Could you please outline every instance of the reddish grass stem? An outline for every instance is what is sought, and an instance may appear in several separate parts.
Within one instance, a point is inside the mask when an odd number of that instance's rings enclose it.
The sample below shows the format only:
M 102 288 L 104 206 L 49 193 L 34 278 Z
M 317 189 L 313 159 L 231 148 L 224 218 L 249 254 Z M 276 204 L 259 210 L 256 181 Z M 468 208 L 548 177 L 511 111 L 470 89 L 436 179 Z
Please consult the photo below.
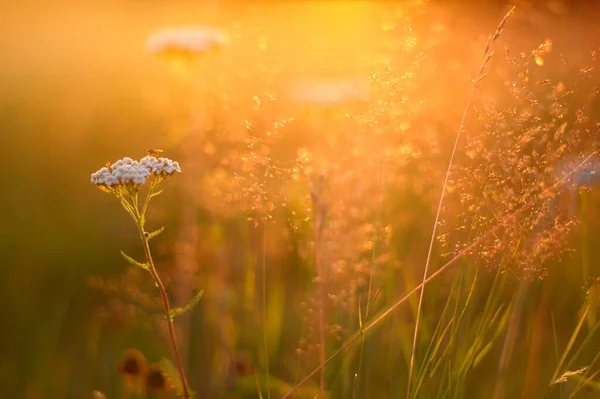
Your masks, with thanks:
M 442 208 L 444 196 L 460 138 L 472 100 L 477 90 L 478 84 L 485 74 L 485 68 L 492 54 L 491 48 L 493 43 L 499 36 L 507 20 L 514 11 L 515 7 L 514 5 L 509 12 L 504 17 L 498 26 L 494 35 L 489 37 L 484 50 L 484 54 L 478 71 L 473 81 L 472 86 L 458 129 L 443 183 L 435 218 L 423 275 L 422 282 L 426 281 L 436 236 L 438 224 Z M 415 326 L 412 345 L 406 394 L 406 398 L 410 399 L 412 377 L 418 336 L 421 311 L 424 297 L 424 283 L 420 291 L 419 299 L 415 321 Z

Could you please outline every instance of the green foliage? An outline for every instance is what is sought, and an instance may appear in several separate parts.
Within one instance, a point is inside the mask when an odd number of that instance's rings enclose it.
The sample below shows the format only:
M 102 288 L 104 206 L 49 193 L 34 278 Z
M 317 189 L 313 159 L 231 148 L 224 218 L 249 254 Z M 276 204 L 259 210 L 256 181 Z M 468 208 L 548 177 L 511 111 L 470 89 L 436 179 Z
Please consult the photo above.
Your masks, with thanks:
M 165 228 L 163 225 L 162 227 L 150 233 L 149 232 L 148 239 L 151 239 L 157 236 L 163 232 Z
M 163 368 L 164 374 L 170 386 L 172 386 L 179 397 L 183 397 L 183 385 L 179 373 L 177 369 L 169 359 L 163 358 L 159 361 L 162 368 Z M 188 393 L 191 397 L 195 397 L 196 393 L 189 388 L 188 389 Z
M 2 262 L 3 319 L 8 323 L 0 334 L 1 397 L 88 397 L 97 388 L 109 399 L 126 398 L 116 367 L 123 348 L 136 347 L 153 359 L 172 352 L 161 334 L 147 333 L 166 321 L 154 315 L 162 304 L 149 273 L 152 263 L 121 254 L 134 267 L 124 271 L 117 250 L 137 246 L 130 216 L 147 242 L 165 229 L 145 233 L 146 218 L 171 226 L 188 221 L 181 209 L 185 202 L 196 205 L 198 272 L 190 277 L 192 287 L 206 289 L 201 313 L 175 322 L 189 382 L 202 396 L 228 399 L 282 397 L 319 364 L 318 326 L 312 214 L 327 213 L 319 228 L 322 238 L 328 356 L 357 332 L 361 347 L 349 347 L 326 367 L 326 398 L 403 398 L 415 324 L 416 296 L 411 306 L 401 305 L 375 328 L 360 334 L 373 320 L 419 283 L 439 192 L 450 148 L 449 137 L 460 117 L 453 104 L 462 104 L 483 43 L 476 43 L 495 24 L 466 6 L 458 13 L 430 2 L 415 14 L 408 5 L 371 4 L 353 17 L 349 1 L 339 19 L 333 3 L 315 17 L 321 6 L 296 4 L 293 13 L 261 6 L 240 9 L 221 2 L 218 20 L 232 28 L 232 46 L 221 59 L 203 59 L 197 80 L 206 79 L 207 93 L 173 84 L 130 47 L 129 32 L 138 39 L 143 29 L 164 17 L 150 5 L 94 13 L 77 9 L 63 14 L 94 23 L 72 25 L 87 37 L 98 26 L 112 26 L 127 39 L 88 49 L 44 36 L 54 56 L 35 54 L 40 28 L 20 29 L 30 19 L 44 19 L 48 10 L 15 12 L 6 32 L 14 31 L 16 41 L 30 33 L 32 42 L 7 48 L 6 60 L 17 59 L 23 49 L 31 49 L 33 64 L 7 62 L 0 124 L 7 146 L 5 177 Z M 566 221 L 539 203 L 464 256 L 454 267 L 426 286 L 410 391 L 413 398 L 486 397 L 595 397 L 599 390 L 600 345 L 596 305 L 588 307 L 582 287 L 600 273 L 599 198 L 595 188 L 582 194 L 565 187 L 582 206 L 568 242 L 558 240 Z M 452 255 L 521 206 L 553 181 L 552 169 L 566 154 L 590 151 L 598 123 L 597 58 L 582 85 L 577 83 L 589 41 L 577 40 L 576 12 L 551 17 L 571 28 L 568 35 L 548 31 L 558 50 L 546 56 L 546 65 L 531 63 L 526 51 L 531 39 L 518 30 L 531 19 L 523 7 L 508 24 L 496 47 L 510 49 L 508 66 L 500 50 L 491 58 L 464 133 L 440 225 L 445 237 L 434 243 L 431 266 L 433 273 Z M 180 186 L 193 186 L 194 195 L 155 188 L 118 199 L 129 217 L 115 204 L 106 205 L 80 174 L 126 151 L 172 141 L 175 136 L 187 138 L 182 147 L 168 149 L 201 168 Z M 369 100 L 346 106 L 293 106 L 286 102 L 283 83 L 303 71 L 321 72 L 333 74 L 351 73 L 369 77 Z M 180 237 L 162 235 L 153 250 L 168 293 L 178 294 L 180 244 L 187 244 L 185 233 Z M 286 28 L 302 21 L 303 12 L 312 20 L 337 20 L 324 35 L 317 24 L 295 36 Z M 308 182 L 318 178 L 324 169 L 323 208 L 310 207 Z M 319 396 L 318 374 L 300 386 L 291 397 L 311 399 Z M 100 60 L 105 74 L 96 74 L 97 64 L 71 74 L 39 73 L 42 58 L 45 71 L 85 68 L 85 60 Z M 164 360 L 165 373 L 181 396 L 182 383 L 173 361 Z M 203 295 L 200 290 L 186 307 L 172 309 L 165 318 L 172 319 L 194 307 Z M 199 113 L 202 126 L 189 135 L 187 110 Z M 250 352 L 248 370 L 228 364 L 241 352 Z M 520 303 L 515 296 L 524 277 L 532 280 Z M 503 377 L 498 372 L 505 349 L 511 355 Z M 346 32 L 336 30 L 354 17 L 359 22 Z M 155 103 L 168 99 L 158 110 L 147 106 L 146 94 Z M 570 257 L 546 257 L 571 247 Z M 83 63 L 71 66 L 74 52 L 82 56 Z M 282 115 L 297 120 L 279 128 Z M 308 51 L 321 45 L 327 50 L 316 55 Z M 265 241 L 256 226 L 270 229 Z M 320 64 L 330 53 L 335 65 Z M 502 345 L 515 333 L 516 345 Z M 248 119 L 253 129 L 238 129 Z M 122 18 L 132 11 L 140 18 Z M 494 395 L 495 385 L 506 392 Z M 60 103 L 42 100 L 61 97 Z
M 281 335 L 283 323 L 283 319 L 285 310 L 285 285 L 277 282 L 271 286 L 269 290 L 269 297 L 267 301 L 267 311 L 266 313 L 268 321 L 266 335 L 267 337 L 269 357 L 275 355 L 279 347 L 279 343 L 281 339 Z
M 205 291 L 201 290 L 195 294 L 188 304 L 183 307 L 172 308 L 170 311 L 169 316 L 172 320 L 173 319 L 182 314 L 188 311 L 193 309 L 199 302 L 203 295 L 204 292 Z
M 146 263 L 139 262 L 134 259 L 125 253 L 121 250 L 120 252 L 123 257 L 124 258 L 132 265 L 136 266 L 145 270 L 148 271 L 150 270 L 150 266 Z

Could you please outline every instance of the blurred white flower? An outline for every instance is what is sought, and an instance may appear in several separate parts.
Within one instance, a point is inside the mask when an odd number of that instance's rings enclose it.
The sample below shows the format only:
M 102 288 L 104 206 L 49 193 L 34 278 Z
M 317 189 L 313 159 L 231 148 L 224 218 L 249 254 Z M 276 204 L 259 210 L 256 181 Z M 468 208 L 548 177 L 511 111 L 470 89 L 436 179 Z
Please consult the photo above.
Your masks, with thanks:
M 569 197 L 568 208 L 567 212 L 569 216 L 577 216 L 579 200 L 579 193 L 581 189 L 590 189 L 600 182 L 600 158 L 597 154 L 590 157 L 570 157 L 558 163 L 556 167 L 556 179 L 559 180 L 565 179 L 566 183 L 565 187 Z
M 575 157 L 566 159 L 559 164 L 557 170 L 557 178 L 561 179 L 566 177 L 570 185 L 573 190 L 579 190 L 580 187 L 585 186 L 589 188 L 599 182 L 600 182 L 600 156 L 592 156 L 586 162 L 584 157 Z
M 347 102 L 359 101 L 365 98 L 367 94 L 367 87 L 366 83 L 359 80 L 349 79 L 340 79 L 336 80 L 310 81 L 300 81 L 291 86 L 290 94 L 295 101 L 303 103 L 307 103 L 324 106 L 331 106 Z
M 218 29 L 210 27 L 193 26 L 188 27 L 166 28 L 157 31 L 148 36 L 145 47 L 148 52 L 154 54 L 176 54 L 188 56 L 199 55 L 218 49 L 226 45 L 228 38 L 224 32 Z

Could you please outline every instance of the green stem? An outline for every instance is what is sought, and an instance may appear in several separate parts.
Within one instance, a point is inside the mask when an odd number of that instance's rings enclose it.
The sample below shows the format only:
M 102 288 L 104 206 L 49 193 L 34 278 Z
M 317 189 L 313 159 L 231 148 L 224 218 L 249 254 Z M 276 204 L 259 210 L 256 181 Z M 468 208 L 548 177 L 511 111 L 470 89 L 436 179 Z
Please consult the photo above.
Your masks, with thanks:
M 556 380 L 564 363 L 574 344 L 577 337 L 586 318 L 587 314 L 591 307 L 589 303 L 584 310 L 575 329 L 559 362 L 553 374 L 547 391 L 545 397 L 547 397 L 552 389 L 556 383 Z
M 325 324 L 325 300 L 324 277 L 323 268 L 320 256 L 320 236 L 317 236 L 315 243 L 315 261 L 316 265 L 318 282 L 319 324 L 319 358 L 320 364 L 324 364 L 326 361 L 326 347 Z M 326 369 L 324 366 L 320 372 L 319 398 L 324 398 L 324 395 L 326 383 Z M 315 233 L 319 235 L 319 232 Z
M 173 320 L 170 316 L 171 312 L 171 309 L 167 293 L 163 283 L 155 268 L 149 246 L 149 240 L 145 231 L 140 226 L 139 231 L 142 240 L 147 261 L 150 268 L 150 272 L 158 288 L 163 304 L 167 320 L 169 335 L 181 381 L 184 397 L 186 399 L 190 398 L 188 390 L 187 381 L 183 368 L 174 329 Z
M 373 273 L 373 269 L 375 265 L 376 253 L 377 245 L 379 237 L 379 233 L 377 230 L 379 227 L 379 222 L 381 206 L 381 191 L 383 168 L 383 159 L 380 162 L 378 178 L 377 199 L 377 208 L 375 218 L 375 223 L 374 227 L 376 232 L 376 236 L 373 245 L 371 256 L 371 264 L 369 274 L 369 281 L 367 299 L 366 303 L 364 320 L 362 324 L 366 323 L 368 319 L 370 307 L 372 306 L 371 299 L 372 295 Z M 360 350 L 358 370 L 356 374 L 353 395 L 354 399 L 358 393 L 359 387 L 359 382 L 362 370 L 364 357 L 365 341 L 364 337 L 361 337 L 361 345 Z
M 267 393 L 268 399 L 270 399 L 270 392 L 271 394 L 270 385 L 269 360 L 268 346 L 267 327 L 267 290 L 266 285 L 267 281 L 266 274 L 266 237 L 267 230 L 266 217 L 263 223 L 263 232 L 262 265 L 262 293 L 263 333 L 263 340 L 265 361 Z
M 160 294 L 165 312 L 171 344 L 174 354 L 178 371 L 180 376 L 183 393 L 185 399 L 190 399 L 188 386 L 181 359 L 174 328 L 173 320 L 171 317 L 171 308 L 168 296 L 164 285 L 155 267 L 149 245 L 149 235 L 144 229 L 142 223 L 148 200 L 149 201 L 151 190 L 146 199 L 142 213 L 139 212 L 137 196 L 131 200 L 134 207 L 138 230 L 142 241 L 147 262 L 149 266 L 149 270 L 152 277 L 155 282 Z

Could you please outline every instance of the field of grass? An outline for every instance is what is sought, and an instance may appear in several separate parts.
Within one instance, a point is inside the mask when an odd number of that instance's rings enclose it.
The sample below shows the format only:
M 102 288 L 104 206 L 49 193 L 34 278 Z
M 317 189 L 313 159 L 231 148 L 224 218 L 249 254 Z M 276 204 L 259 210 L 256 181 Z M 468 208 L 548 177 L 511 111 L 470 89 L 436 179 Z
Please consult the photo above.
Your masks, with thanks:
M 586 2 L 522 1 L 516 4 L 412 0 L 393 2 L 333 1 L 306 2 L 150 1 L 113 0 L 99 4 L 62 1 L 51 6 L 30 1 L 0 5 L 0 154 L 3 160 L 0 229 L 0 309 L 4 322 L 0 334 L 0 398 L 168 398 L 194 396 L 201 398 L 600 398 L 600 250 L 600 205 L 596 172 L 600 170 L 600 29 L 597 25 L 600 9 Z M 123 175 L 119 158 L 167 157 L 179 166 L 146 158 Z M 164 189 L 144 205 L 146 196 Z

